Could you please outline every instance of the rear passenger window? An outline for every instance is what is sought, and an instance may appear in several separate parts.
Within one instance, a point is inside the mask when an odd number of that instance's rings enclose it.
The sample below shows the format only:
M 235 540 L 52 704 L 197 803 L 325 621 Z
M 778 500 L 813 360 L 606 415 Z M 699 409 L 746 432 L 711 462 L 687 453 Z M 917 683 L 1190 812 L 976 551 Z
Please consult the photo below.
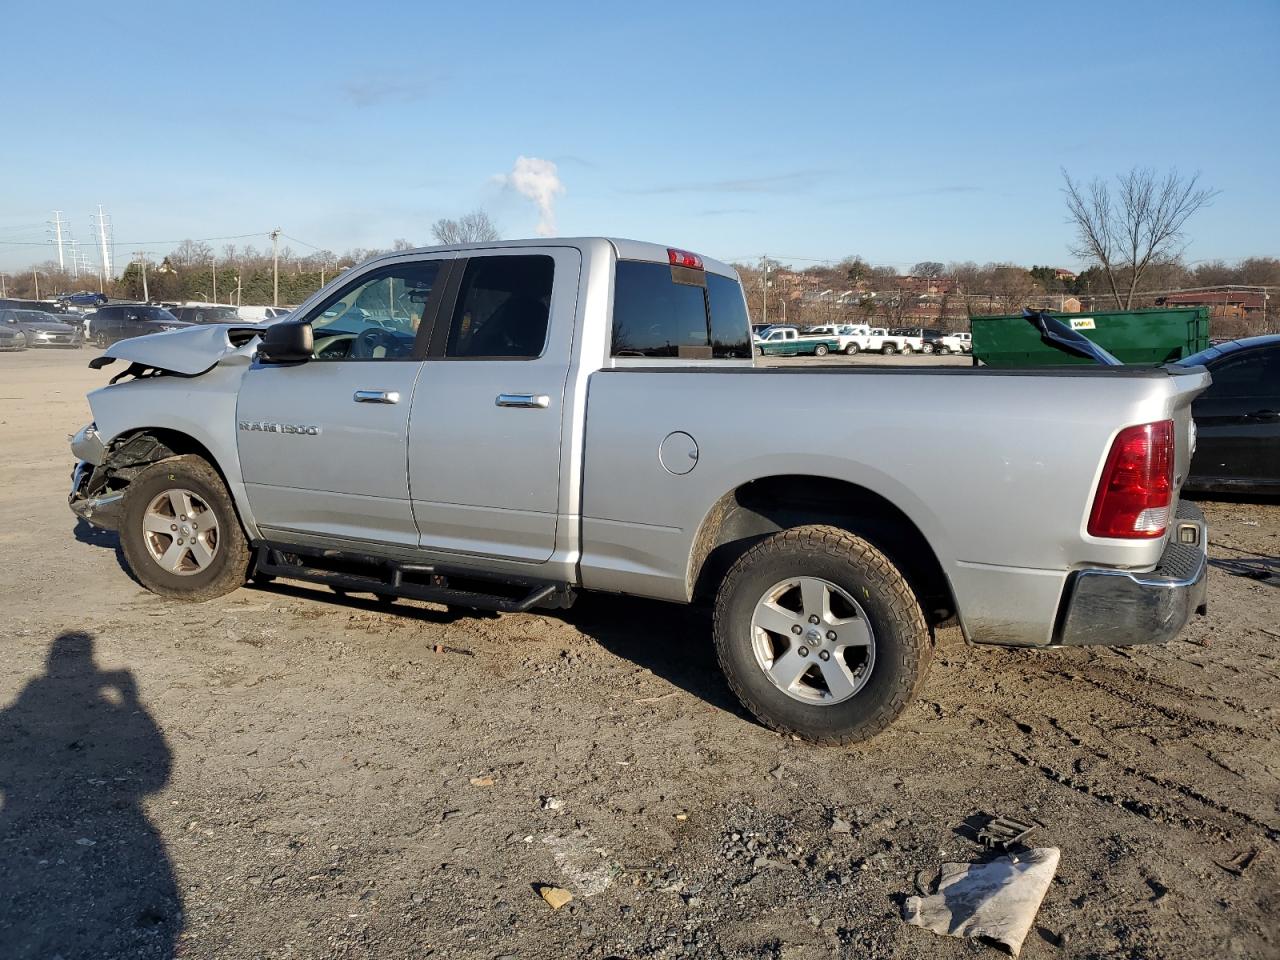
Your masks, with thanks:
M 751 357 L 750 328 L 739 283 L 730 278 L 699 271 L 682 270 L 660 262 L 619 261 L 616 266 L 611 355 L 618 358 L 641 357 L 698 359 Z
M 717 359 L 749 359 L 752 354 L 749 319 L 741 286 L 736 280 L 709 272 L 707 276 L 707 292 L 711 322 L 711 333 L 713 357 Z
M 450 327 L 446 357 L 531 359 L 541 355 L 546 339 L 554 274 L 554 258 L 544 255 L 474 256 L 468 261 Z

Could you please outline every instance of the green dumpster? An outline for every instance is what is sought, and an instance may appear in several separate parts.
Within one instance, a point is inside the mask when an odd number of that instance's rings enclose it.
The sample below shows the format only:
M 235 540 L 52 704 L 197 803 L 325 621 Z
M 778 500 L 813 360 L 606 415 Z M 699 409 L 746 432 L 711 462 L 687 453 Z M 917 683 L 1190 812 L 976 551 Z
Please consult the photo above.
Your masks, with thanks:
M 1051 314 L 1099 345 L 1125 364 L 1156 365 L 1180 359 L 1209 347 L 1209 311 L 1207 307 L 1184 309 L 1151 309 L 1120 312 L 1066 314 Z M 974 359 L 992 367 L 1016 367 L 1094 363 L 1089 359 L 1067 354 L 1041 341 L 1039 333 L 1023 315 L 971 317 L 972 351 Z

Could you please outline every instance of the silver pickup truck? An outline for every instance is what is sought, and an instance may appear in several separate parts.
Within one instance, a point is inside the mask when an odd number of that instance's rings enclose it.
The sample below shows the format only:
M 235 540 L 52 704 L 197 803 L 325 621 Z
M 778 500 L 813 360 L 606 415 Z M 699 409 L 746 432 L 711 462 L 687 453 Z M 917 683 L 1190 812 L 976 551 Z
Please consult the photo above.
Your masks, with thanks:
M 276 326 L 205 326 L 118 342 L 90 365 L 127 364 L 110 385 L 89 394 L 95 421 L 75 436 L 71 508 L 90 523 L 118 530 L 125 559 L 140 582 L 164 598 L 207 601 L 255 579 L 291 578 L 349 591 L 500 611 L 566 607 L 582 589 L 712 605 L 714 642 L 727 680 L 747 708 L 768 726 L 816 741 L 843 742 L 875 735 L 904 709 L 926 678 L 935 626 L 954 617 L 972 643 L 1036 646 L 1167 642 L 1205 602 L 1205 534 L 1201 514 L 1178 498 L 1196 436 L 1189 403 L 1210 381 L 1200 368 L 1063 367 L 1022 370 L 932 367 L 755 368 L 744 294 L 732 267 L 681 250 L 626 240 L 593 238 L 509 242 L 392 253 L 348 271 Z M 953 426 L 922 444 L 909 439 L 944 410 Z

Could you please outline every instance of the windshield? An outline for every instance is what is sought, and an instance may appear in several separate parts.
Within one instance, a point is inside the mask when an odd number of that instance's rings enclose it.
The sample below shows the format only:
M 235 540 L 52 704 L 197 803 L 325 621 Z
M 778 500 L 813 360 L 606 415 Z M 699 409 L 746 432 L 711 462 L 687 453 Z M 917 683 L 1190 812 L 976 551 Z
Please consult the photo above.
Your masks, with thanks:
M 155 307 L 142 307 L 137 309 L 137 313 L 138 319 L 157 322 L 178 323 L 178 319 L 166 309 Z
M 26 323 L 51 322 L 62 322 L 55 317 L 43 312 L 27 310 L 23 310 L 14 312 L 18 321 Z
M 1211 346 L 1199 352 L 1178 360 L 1177 363 L 1184 366 L 1196 366 L 1203 365 L 1223 355 L 1224 351 L 1218 346 Z

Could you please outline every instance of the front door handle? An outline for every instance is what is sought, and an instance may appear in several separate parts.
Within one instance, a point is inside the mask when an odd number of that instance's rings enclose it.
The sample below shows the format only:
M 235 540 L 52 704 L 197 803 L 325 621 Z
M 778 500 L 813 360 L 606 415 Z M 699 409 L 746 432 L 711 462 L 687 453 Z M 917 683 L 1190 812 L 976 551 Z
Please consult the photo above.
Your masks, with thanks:
M 400 392 L 392 391 L 370 390 L 357 390 L 354 394 L 353 401 L 361 403 L 396 404 L 400 401 Z
M 502 407 L 539 408 L 549 408 L 550 400 L 549 395 L 517 394 L 510 394 L 504 393 L 498 395 L 496 399 L 496 405 Z

